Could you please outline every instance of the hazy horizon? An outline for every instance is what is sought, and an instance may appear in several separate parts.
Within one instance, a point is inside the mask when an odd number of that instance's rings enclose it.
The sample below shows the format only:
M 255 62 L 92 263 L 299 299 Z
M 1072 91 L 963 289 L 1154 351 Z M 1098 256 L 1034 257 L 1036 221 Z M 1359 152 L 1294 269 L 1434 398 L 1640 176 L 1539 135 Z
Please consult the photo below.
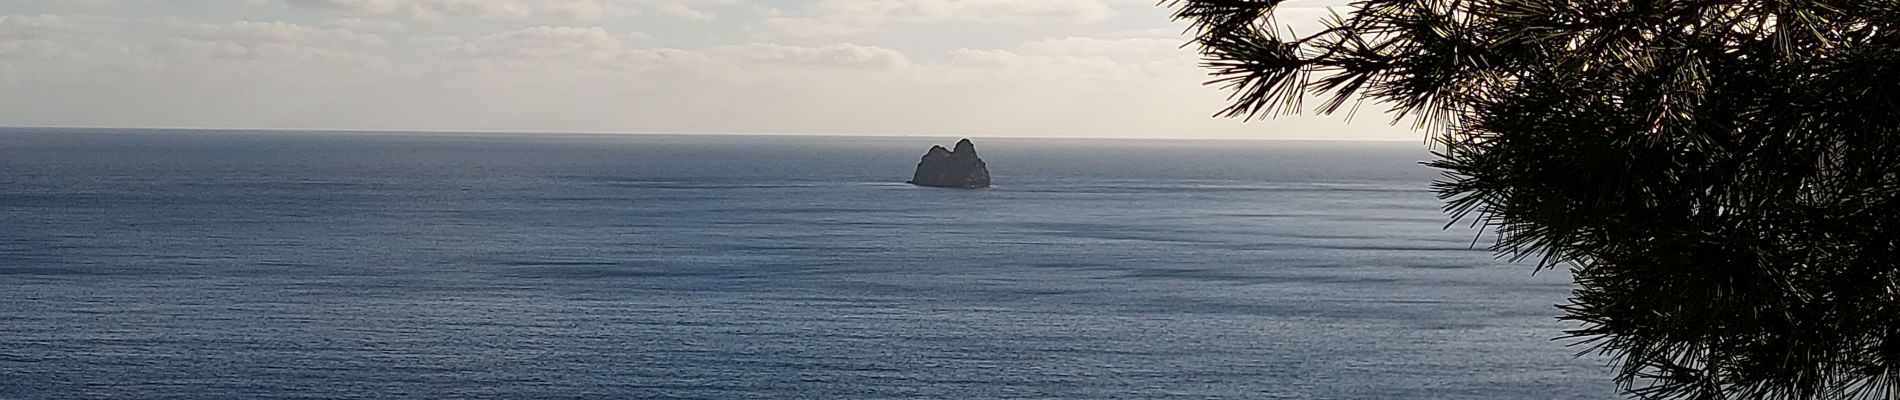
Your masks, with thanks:
M 10 126 L 0 125 L 0 129 L 92 131 L 173 131 L 199 133 L 210 132 L 255 133 L 264 132 L 423 135 L 441 135 L 564 136 L 569 135 L 592 136 L 698 136 L 721 137 L 794 137 L 832 138 L 965 138 L 981 140 L 1004 139 L 1171 141 L 1253 141 L 1397 143 L 1416 142 L 1426 145 L 1428 137 L 1406 138 L 1329 138 L 1165 135 L 1093 136 L 984 135 L 947 133 L 827 133 L 773 132 L 721 132 L 575 131 L 489 130 L 400 130 L 378 129 L 310 129 L 288 128 L 210 127 L 141 127 L 119 126 Z
M 1199 139 L 1422 140 L 1424 134 L 1386 124 L 1391 119 L 1368 104 L 1355 123 L 1342 117 L 1299 116 L 1247 123 L 1210 117 L 1225 105 L 1226 91 L 1201 84 L 1208 78 L 1168 10 L 1148 0 L 905 0 L 756 1 L 752 0 L 158 0 L 133 2 L 25 0 L 0 6 L 0 125 L 30 127 L 190 128 L 233 129 L 665 133 L 1176 138 Z M 1283 13 L 1296 29 L 1343 1 L 1296 0 Z

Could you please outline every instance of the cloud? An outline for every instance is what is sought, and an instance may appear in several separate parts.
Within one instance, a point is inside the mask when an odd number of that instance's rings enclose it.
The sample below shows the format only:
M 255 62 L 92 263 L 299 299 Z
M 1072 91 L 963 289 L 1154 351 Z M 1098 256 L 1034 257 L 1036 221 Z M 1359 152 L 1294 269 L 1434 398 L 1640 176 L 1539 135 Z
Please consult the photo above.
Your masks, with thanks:
M 136 18 L 78 15 L 44 15 L 36 16 L 0 16 L 0 61 L 6 61 L 9 73 L 6 82 L 18 83 L 22 79 L 45 82 L 124 80 L 174 80 L 191 78 L 226 78 L 244 75 L 266 77 L 287 69 L 314 69 L 348 67 L 329 72 L 366 68 L 385 68 L 391 63 L 381 52 L 387 43 L 382 36 L 345 29 L 317 27 L 274 21 L 236 21 L 220 23 L 196 23 L 168 17 Z
M 845 43 L 820 46 L 800 46 L 771 43 L 752 43 L 740 45 L 714 47 L 705 52 L 716 62 L 725 62 L 738 68 L 757 67 L 807 67 L 823 69 L 869 71 L 882 70 L 889 71 L 908 67 L 912 65 L 908 57 L 898 51 L 886 48 Z
M 65 52 L 61 42 L 54 40 L 67 32 L 75 29 L 75 24 L 63 18 L 53 15 L 19 16 L 5 15 L 0 17 L 0 59 L 28 57 L 50 57 Z
M 977 84 L 987 81 L 1020 84 L 1024 82 L 1078 82 L 1151 81 L 1155 80 L 1189 82 L 1200 79 L 1203 73 L 1195 67 L 1198 56 L 1193 50 L 1181 48 L 1182 40 L 1174 38 L 1122 38 L 1062 37 L 1028 41 L 1013 48 L 999 49 L 956 49 L 947 55 L 945 63 L 951 68 L 938 74 Z
M 47 62 L 76 63 L 123 51 L 123 45 L 113 41 L 100 39 L 118 30 L 121 19 L 113 17 L 85 15 L 0 15 L 0 60 L 39 60 Z
M 634 13 L 705 19 L 729 0 L 222 0 L 202 15 L 249 15 L 251 20 L 201 21 L 178 17 L 104 17 L 77 15 L 0 15 L 0 125 L 241 126 L 277 128 L 582 131 L 1101 135 L 1219 134 L 1254 131 L 1206 118 L 1223 105 L 1224 91 L 1198 85 L 1205 77 L 1192 51 L 1176 48 L 1184 39 L 1158 14 L 1153 24 L 1127 24 L 1146 0 L 1054 0 L 1010 2 L 995 0 L 818 0 L 794 10 L 769 11 L 758 20 L 725 25 L 603 21 Z M 844 39 L 723 34 L 705 28 L 757 27 L 769 18 L 808 24 L 814 34 L 858 33 L 905 24 L 937 24 L 928 30 Z M 129 2 L 107 2 L 122 15 L 138 15 Z M 947 29 L 984 30 L 976 36 L 940 36 Z M 162 0 L 155 3 L 182 5 L 191 0 Z
M 489 35 L 468 44 L 466 51 L 472 54 L 503 57 L 534 58 L 554 56 L 565 53 L 589 53 L 619 51 L 626 46 L 619 38 L 600 27 L 572 27 L 540 26 Z
M 1190 62 L 1194 59 L 1194 52 L 1183 49 L 1182 45 L 1186 40 L 1171 37 L 1163 38 L 1132 38 L 1110 39 L 1071 36 L 1061 38 L 1045 39 L 1026 42 L 1019 47 L 1024 53 L 1052 56 L 1079 57 L 1105 57 L 1117 59 L 1138 61 L 1179 60 L 1185 55 Z
M 0 15 L 0 39 L 42 39 L 56 34 L 69 33 L 78 29 L 80 24 L 72 19 L 55 15 Z
M 325 23 L 325 26 L 348 31 L 371 33 L 404 33 L 409 31 L 408 26 L 399 22 L 380 20 L 374 20 L 358 18 L 345 18 L 343 19 L 333 20 Z
M 227 23 L 211 24 L 185 24 L 179 37 L 193 40 L 218 41 L 245 44 L 277 44 L 284 43 L 309 44 L 327 46 L 351 46 L 374 47 L 387 44 L 380 35 L 363 33 L 342 29 L 318 28 L 283 22 L 236 21 Z
M 807 46 L 762 42 L 715 46 L 697 49 L 655 48 L 641 45 L 649 36 L 643 33 L 616 33 L 601 27 L 539 26 L 469 38 L 441 36 L 412 38 L 412 43 L 433 49 L 443 57 L 445 66 L 482 71 L 532 71 L 555 72 L 595 71 L 634 74 L 668 71 L 680 74 L 734 81 L 781 76 L 786 73 L 807 73 L 814 70 L 831 70 L 835 72 L 894 71 L 914 66 L 907 56 L 893 49 L 847 43 Z
M 737 0 L 285 0 L 289 5 L 364 14 L 405 14 L 421 20 L 440 21 L 460 17 L 471 17 L 497 19 L 515 19 L 546 16 L 557 16 L 589 21 L 613 17 L 624 17 L 653 13 L 690 19 L 705 20 L 714 17 L 707 7 L 735 4 Z
M 1101 0 L 1043 0 L 1029 1 L 1007 0 L 821 0 L 796 15 L 777 9 L 768 10 L 765 25 L 776 33 L 792 36 L 831 36 L 866 32 L 894 24 L 937 23 L 1012 24 L 1061 23 L 1083 23 L 1099 21 L 1114 15 L 1114 10 Z
M 679 50 L 634 48 L 626 43 L 630 40 L 644 40 L 645 35 L 638 33 L 615 34 L 598 27 L 539 26 L 492 34 L 470 40 L 449 36 L 418 38 L 416 42 L 434 47 L 447 57 L 446 65 L 485 71 L 511 70 L 516 71 L 556 71 L 581 69 L 638 71 L 664 67 L 685 53 Z
M 154 53 L 142 55 L 145 60 L 171 64 L 200 64 L 227 65 L 212 60 L 277 63 L 300 68 L 314 68 L 320 66 L 350 66 L 364 68 L 384 68 L 391 62 L 377 50 L 387 45 L 387 41 L 379 35 L 342 29 L 313 27 L 277 21 L 236 21 L 224 23 L 171 23 L 168 38 L 152 46 Z

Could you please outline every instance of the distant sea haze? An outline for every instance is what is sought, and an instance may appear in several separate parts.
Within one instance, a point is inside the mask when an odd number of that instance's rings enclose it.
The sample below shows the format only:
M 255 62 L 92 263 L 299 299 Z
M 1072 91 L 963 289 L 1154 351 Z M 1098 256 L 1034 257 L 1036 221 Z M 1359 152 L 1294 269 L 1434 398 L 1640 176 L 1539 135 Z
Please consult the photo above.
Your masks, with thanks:
M 976 139 L 996 187 L 976 190 L 922 188 L 904 184 L 925 149 L 957 138 L 352 133 L 29 129 L 0 129 L 0 328 L 0 399 L 388 398 L 969 399 L 1616 399 L 1603 359 L 1573 358 L 1554 307 L 1568 293 L 1569 276 L 1496 261 L 1462 228 L 1449 229 L 1427 184 L 1437 175 L 1417 163 L 1431 157 L 1418 143 Z

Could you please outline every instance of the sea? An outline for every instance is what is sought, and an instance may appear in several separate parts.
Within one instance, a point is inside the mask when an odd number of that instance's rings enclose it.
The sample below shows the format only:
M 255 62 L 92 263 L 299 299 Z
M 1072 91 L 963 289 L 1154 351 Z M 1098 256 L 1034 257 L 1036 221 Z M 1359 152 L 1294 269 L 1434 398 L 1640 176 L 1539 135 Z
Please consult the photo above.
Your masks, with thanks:
M 1569 275 L 1495 258 L 1482 231 L 1449 221 L 1429 185 L 1441 175 L 1419 163 L 1432 157 L 1424 142 L 1233 141 L 973 138 L 996 184 L 981 190 L 925 188 L 904 184 L 925 150 L 958 137 L 859 137 L 0 128 L 0 399 L 492 398 L 496 399 L 1617 399 L 1610 365 L 1562 335 L 1577 326 L 1556 319 L 1572 285 Z

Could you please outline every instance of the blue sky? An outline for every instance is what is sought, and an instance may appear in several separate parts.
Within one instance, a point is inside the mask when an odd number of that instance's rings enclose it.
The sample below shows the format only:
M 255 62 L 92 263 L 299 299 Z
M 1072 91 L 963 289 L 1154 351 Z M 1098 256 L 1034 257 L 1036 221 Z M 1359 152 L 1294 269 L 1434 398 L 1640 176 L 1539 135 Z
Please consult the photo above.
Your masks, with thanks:
M 1340 117 L 1292 117 L 1248 123 L 1210 118 L 1224 103 L 1224 91 L 1199 85 L 1206 77 L 1166 9 L 1144 0 L 11 0 L 0 6 L 0 125 L 525 131 L 1147 137 L 1300 139 L 1420 139 L 1422 134 L 1388 126 L 1385 116 L 1366 112 L 1349 125 Z M 1288 21 L 1317 17 L 1329 2 L 1295 0 L 1287 10 Z

